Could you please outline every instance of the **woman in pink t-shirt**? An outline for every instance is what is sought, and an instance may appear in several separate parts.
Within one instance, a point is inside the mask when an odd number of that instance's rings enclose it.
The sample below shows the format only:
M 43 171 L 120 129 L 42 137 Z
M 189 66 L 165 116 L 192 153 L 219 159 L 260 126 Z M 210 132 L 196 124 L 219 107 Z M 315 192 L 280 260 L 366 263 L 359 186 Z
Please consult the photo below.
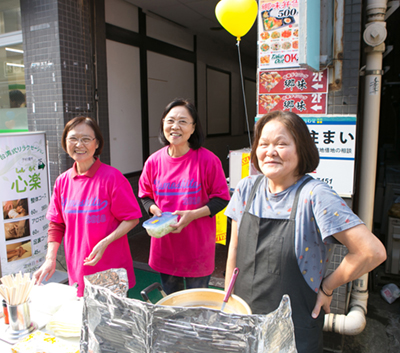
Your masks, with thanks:
M 102 164 L 98 158 L 103 148 L 103 138 L 96 122 L 88 117 L 77 117 L 67 122 L 62 135 L 62 147 L 75 162 L 72 168 L 60 175 L 55 182 L 53 193 L 46 217 L 50 220 L 48 235 L 48 249 L 45 262 L 34 274 L 37 283 L 41 283 L 44 278 L 48 279 L 55 273 L 57 252 L 63 238 L 69 281 L 70 285 L 78 283 L 78 296 L 83 296 L 84 290 L 84 276 L 114 268 L 126 268 L 130 289 L 135 285 L 135 279 L 131 254 L 127 237 L 127 233 L 138 224 L 141 213 L 138 203 L 134 195 L 130 184 L 120 171 L 106 164 Z
M 214 268 L 216 224 L 214 215 L 220 211 L 227 205 L 229 198 L 229 191 L 220 160 L 211 152 L 201 146 L 204 141 L 204 137 L 196 109 L 192 103 L 182 99 L 177 99 L 166 106 L 160 122 L 160 140 L 165 147 L 151 155 L 145 163 L 139 182 L 139 196 L 146 210 L 150 215 L 161 216 L 162 212 L 171 212 L 179 216 L 178 221 L 174 226 L 175 230 L 161 238 L 151 238 L 149 265 L 161 275 L 162 286 L 167 294 L 184 289 L 195 288 L 206 288 Z

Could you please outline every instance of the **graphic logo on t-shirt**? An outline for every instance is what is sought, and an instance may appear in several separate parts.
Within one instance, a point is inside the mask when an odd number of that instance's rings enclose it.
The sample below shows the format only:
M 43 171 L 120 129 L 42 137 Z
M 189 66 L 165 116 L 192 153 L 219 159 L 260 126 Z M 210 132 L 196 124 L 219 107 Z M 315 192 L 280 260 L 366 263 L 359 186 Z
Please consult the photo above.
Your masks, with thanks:
M 67 200 L 62 197 L 62 206 L 65 213 L 96 213 L 104 209 L 108 205 L 108 201 L 106 200 L 103 201 L 96 197 L 92 198 L 88 198 L 81 200 Z
M 157 179 L 154 182 L 155 190 L 155 194 L 162 196 L 183 195 L 196 194 L 200 193 L 202 188 L 200 183 L 199 183 L 193 179 L 189 180 L 184 179 L 178 182 L 163 182 Z

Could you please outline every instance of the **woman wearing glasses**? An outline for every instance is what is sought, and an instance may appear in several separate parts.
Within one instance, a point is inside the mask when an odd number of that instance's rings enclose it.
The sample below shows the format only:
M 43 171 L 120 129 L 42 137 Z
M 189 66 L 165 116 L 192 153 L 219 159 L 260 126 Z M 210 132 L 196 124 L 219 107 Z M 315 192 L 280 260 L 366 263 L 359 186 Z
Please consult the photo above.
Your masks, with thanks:
M 167 211 L 179 216 L 178 221 L 174 226 L 175 230 L 161 238 L 152 238 L 150 251 L 149 264 L 154 270 L 160 272 L 163 289 L 168 294 L 185 289 L 194 288 L 207 288 L 211 274 L 214 270 L 215 242 L 215 236 L 216 228 L 214 215 L 220 211 L 227 205 L 229 198 L 229 192 L 225 177 L 220 160 L 210 151 L 202 147 L 204 137 L 196 109 L 192 103 L 182 99 L 176 99 L 166 106 L 160 122 L 160 141 L 165 147 L 151 155 L 145 163 L 139 183 L 139 196 L 147 212 L 151 215 L 158 216 Z
M 75 162 L 71 168 L 59 176 L 55 183 L 52 197 L 46 217 L 50 220 L 48 235 L 48 248 L 45 263 L 33 274 L 38 284 L 44 279 L 48 279 L 54 274 L 56 267 L 56 255 L 63 237 L 69 280 L 70 284 L 78 283 L 78 296 L 83 296 L 84 290 L 83 276 L 114 268 L 126 268 L 130 289 L 135 285 L 135 279 L 131 255 L 127 237 L 127 233 L 138 224 L 141 213 L 140 208 L 127 179 L 116 169 L 108 165 L 101 163 L 98 157 L 101 154 L 104 142 L 101 132 L 96 122 L 88 117 L 75 117 L 66 124 L 62 136 L 62 147 Z

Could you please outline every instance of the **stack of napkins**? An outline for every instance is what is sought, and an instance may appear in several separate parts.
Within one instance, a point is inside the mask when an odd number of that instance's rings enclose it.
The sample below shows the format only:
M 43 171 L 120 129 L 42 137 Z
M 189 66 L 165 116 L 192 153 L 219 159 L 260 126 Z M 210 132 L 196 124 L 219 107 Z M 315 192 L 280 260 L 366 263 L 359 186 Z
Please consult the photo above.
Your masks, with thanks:
M 63 304 L 69 301 L 78 301 L 77 293 L 77 289 L 69 285 L 52 282 L 45 285 L 35 286 L 32 289 L 30 296 L 31 305 L 31 309 L 35 312 L 39 312 L 43 314 L 51 316 L 56 313 Z
M 50 319 L 46 326 L 46 330 L 53 332 L 56 336 L 63 337 L 80 337 L 81 331 L 82 321 L 83 299 L 78 301 L 69 301 L 64 303 L 59 309 Z
M 41 331 L 36 331 L 29 335 L 11 347 L 11 352 L 14 353 L 61 353 L 59 352 L 68 353 L 79 353 L 79 343 L 72 343 L 63 341 L 59 339 Z

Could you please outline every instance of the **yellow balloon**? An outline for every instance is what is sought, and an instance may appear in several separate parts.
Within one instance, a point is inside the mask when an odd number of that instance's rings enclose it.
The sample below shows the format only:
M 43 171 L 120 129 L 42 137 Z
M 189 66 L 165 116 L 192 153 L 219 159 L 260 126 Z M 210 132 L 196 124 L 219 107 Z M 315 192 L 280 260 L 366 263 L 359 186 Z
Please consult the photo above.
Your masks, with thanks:
M 254 23 L 257 16 L 258 8 L 256 0 L 222 0 L 216 5 L 215 12 L 217 19 L 222 26 L 231 34 L 236 37 L 239 42 L 240 37 L 244 36 L 250 30 Z

